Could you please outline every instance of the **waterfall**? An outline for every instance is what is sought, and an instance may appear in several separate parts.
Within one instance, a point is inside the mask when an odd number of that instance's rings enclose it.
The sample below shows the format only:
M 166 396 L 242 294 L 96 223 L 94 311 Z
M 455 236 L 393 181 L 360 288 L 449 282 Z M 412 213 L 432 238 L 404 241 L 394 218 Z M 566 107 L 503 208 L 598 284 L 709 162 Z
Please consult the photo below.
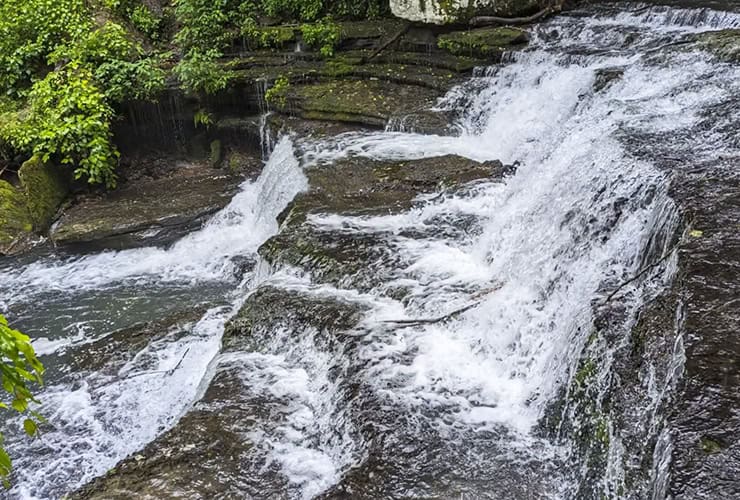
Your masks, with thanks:
M 157 308 L 158 301 L 169 299 L 198 307 L 211 290 L 202 284 L 233 281 L 232 258 L 254 254 L 260 243 L 277 231 L 276 216 L 298 192 L 306 188 L 306 180 L 293 153 L 293 143 L 285 136 L 276 146 L 259 179 L 245 182 L 233 201 L 202 228 L 168 248 L 142 248 L 67 259 L 55 258 L 38 261 L 20 270 L 0 270 L 8 294 L 1 301 L 13 311 L 21 311 L 21 326 L 26 316 L 41 317 L 40 321 L 67 317 L 89 325 L 66 338 L 51 326 L 47 331 L 61 338 L 33 340 L 42 355 L 56 353 L 63 361 L 70 348 L 86 343 L 93 346 L 91 355 L 109 359 L 105 345 L 116 350 L 116 327 L 130 328 L 125 318 L 111 317 L 112 311 L 123 311 L 135 317 Z M 168 329 L 146 345 L 130 360 L 110 359 L 96 370 L 72 372 L 44 389 L 38 396 L 44 403 L 39 410 L 55 429 L 29 445 L 27 441 L 12 442 L 9 449 L 21 458 L 16 459 L 17 481 L 13 493 L 24 498 L 48 498 L 78 486 L 113 467 L 119 459 L 139 449 L 176 422 L 196 398 L 219 350 L 224 324 L 243 301 L 243 292 L 254 281 L 250 275 L 241 282 L 217 291 L 227 295 L 199 319 L 195 317 Z M 88 297 L 106 296 L 104 289 L 116 289 L 109 305 L 93 305 L 95 316 L 92 322 L 76 317 Z M 43 300 L 51 318 L 37 308 L 36 300 Z M 28 317 L 29 329 L 38 333 L 37 323 Z M 143 306 L 130 300 L 132 294 L 143 299 Z M 131 286 L 131 294 L 121 292 Z M 164 305 L 158 313 L 166 314 Z M 56 365 L 46 367 L 56 372 Z
M 13 493 L 24 498 L 57 496 L 102 473 L 171 428 L 201 394 L 214 372 L 235 372 L 250 400 L 271 410 L 257 412 L 246 436 L 259 460 L 243 473 L 279 469 L 291 498 L 312 498 L 381 461 L 386 478 L 369 473 L 366 480 L 380 496 L 461 496 L 500 498 L 573 498 L 587 495 L 631 498 L 665 498 L 672 442 L 662 413 L 681 374 L 684 358 L 681 331 L 676 331 L 667 356 L 647 365 L 634 400 L 635 429 L 620 427 L 607 403 L 618 377 L 620 350 L 628 344 L 640 308 L 671 284 L 676 270 L 675 243 L 683 228 L 668 187 L 665 157 L 715 159 L 729 146 L 707 132 L 700 147 L 685 139 L 713 105 L 740 91 L 740 71 L 703 52 L 674 44 L 690 34 L 740 25 L 740 15 L 706 10 L 637 7 L 625 13 L 597 7 L 584 17 L 560 16 L 534 29 L 530 48 L 508 56 L 508 64 L 479 71 L 471 81 L 452 90 L 436 107 L 459 115 L 459 137 L 445 137 L 398 132 L 350 133 L 327 139 L 278 140 L 259 179 L 244 184 L 231 203 L 201 229 L 167 248 L 147 248 L 75 257 L 48 257 L 21 267 L 0 268 L 0 308 L 16 316 L 22 328 L 49 336 L 35 341 L 63 375 L 39 395 L 54 430 L 26 450 L 11 442 L 20 476 Z M 482 182 L 420 198 L 412 210 L 388 215 L 311 214 L 305 222 L 311 230 L 354 237 L 370 236 L 392 250 L 394 258 L 368 263 L 388 271 L 368 290 L 321 282 L 309 273 L 287 266 L 236 277 L 240 257 L 254 258 L 258 247 L 279 230 L 275 217 L 308 185 L 303 171 L 351 157 L 379 160 L 430 158 L 449 154 L 516 165 L 516 173 L 501 182 Z M 322 299 L 337 298 L 361 311 L 360 325 L 331 340 L 308 323 L 292 329 L 280 324 L 239 348 L 219 355 L 224 324 L 259 286 Z M 72 347 L 105 339 L 133 326 L 132 316 L 157 317 L 176 311 L 173 305 L 203 311 L 147 343 L 130 359 L 116 360 L 78 376 L 66 369 Z M 460 311 L 451 321 L 392 329 L 387 322 L 436 317 Z M 656 446 L 637 450 L 629 441 L 643 438 Z M 647 455 L 650 471 L 629 469 Z M 591 380 L 587 399 L 577 392 Z M 63 317 L 63 332 L 51 334 Z M 609 328 L 596 326 L 608 316 Z

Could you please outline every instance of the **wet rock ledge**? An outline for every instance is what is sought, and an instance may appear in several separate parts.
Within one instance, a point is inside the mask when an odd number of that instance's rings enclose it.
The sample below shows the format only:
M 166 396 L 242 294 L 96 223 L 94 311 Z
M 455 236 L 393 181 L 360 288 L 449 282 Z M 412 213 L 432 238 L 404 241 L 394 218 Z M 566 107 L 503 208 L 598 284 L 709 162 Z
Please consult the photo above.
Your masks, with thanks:
M 53 245 L 71 250 L 108 248 L 119 249 L 152 244 L 166 244 L 198 226 L 207 216 L 225 205 L 242 179 L 258 174 L 263 152 L 261 142 L 267 129 L 258 116 L 268 110 L 273 112 L 266 124 L 272 135 L 286 129 L 312 135 L 331 134 L 347 130 L 384 128 L 388 125 L 420 133 L 455 134 L 451 113 L 431 109 L 450 88 L 468 78 L 476 67 L 500 63 L 505 52 L 526 47 L 527 31 L 516 28 L 459 29 L 454 26 L 408 25 L 404 19 L 386 19 L 375 21 L 341 23 L 341 41 L 333 58 L 322 58 L 318 53 L 301 51 L 301 31 L 293 27 L 277 28 L 284 34 L 275 49 L 250 51 L 237 45 L 220 63 L 235 76 L 228 88 L 216 95 L 188 96 L 174 86 L 156 102 L 128 102 L 123 108 L 123 119 L 115 124 L 114 139 L 122 155 L 118 190 L 94 193 L 66 178 L 54 191 L 54 195 L 28 197 L 29 190 L 46 189 L 43 182 L 3 182 L 3 203 L 0 207 L 0 254 L 18 253 L 30 248 L 31 234 L 49 235 Z M 283 82 L 280 92 L 266 100 L 266 91 L 278 83 Z M 49 200 L 44 207 L 30 207 L 25 200 Z M 394 42 L 381 51 L 376 51 L 390 41 Z

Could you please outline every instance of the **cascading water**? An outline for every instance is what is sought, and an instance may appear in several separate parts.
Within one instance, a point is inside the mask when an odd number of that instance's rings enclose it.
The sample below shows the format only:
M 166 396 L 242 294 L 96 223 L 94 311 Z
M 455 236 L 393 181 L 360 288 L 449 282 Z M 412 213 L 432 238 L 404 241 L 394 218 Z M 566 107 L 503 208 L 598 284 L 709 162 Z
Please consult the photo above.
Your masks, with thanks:
M 489 69 L 449 94 L 439 107 L 462 115 L 459 138 L 398 133 L 346 134 L 331 140 L 300 142 L 302 167 L 315 169 L 349 155 L 378 159 L 416 159 L 449 154 L 518 164 L 517 172 L 503 183 L 481 182 L 451 193 L 422 197 L 412 211 L 384 216 L 311 215 L 306 222 L 316 231 L 375 238 L 393 251 L 394 259 L 375 263 L 389 275 L 365 289 L 324 284 L 293 268 L 269 269 L 261 283 L 288 293 L 337 298 L 360 309 L 362 321 L 339 339 L 328 338 L 310 324 L 293 329 L 277 325 L 249 346 L 217 356 L 223 324 L 236 311 L 255 279 L 234 286 L 234 258 L 253 255 L 259 245 L 278 230 L 275 216 L 306 183 L 288 138 L 279 141 L 259 181 L 246 184 L 230 205 L 201 230 L 167 249 L 150 248 L 67 259 L 49 259 L 0 273 L 12 295 L 0 296 L 0 304 L 22 329 L 48 337 L 41 345 L 59 376 L 40 396 L 55 431 L 19 454 L 19 482 L 13 493 L 23 497 L 55 497 L 98 475 L 173 425 L 197 397 L 207 373 L 235 371 L 252 404 L 265 406 L 245 436 L 259 460 L 244 466 L 243 474 L 257 476 L 275 465 L 285 481 L 285 494 L 298 499 L 361 487 L 372 497 L 571 498 L 603 495 L 664 498 L 669 437 L 659 410 L 681 369 L 680 331 L 676 335 L 673 360 L 669 367 L 654 366 L 648 383 L 648 426 L 635 434 L 659 441 L 654 450 L 631 450 L 603 403 L 617 349 L 627 341 L 640 305 L 670 281 L 675 263 L 671 256 L 679 221 L 656 155 L 635 153 L 651 146 L 661 155 L 689 153 L 685 143 L 649 143 L 663 133 L 691 129 L 710 106 L 739 91 L 740 71 L 701 52 L 673 44 L 689 33 L 740 25 L 740 16 L 704 10 L 637 9 L 633 12 L 595 11 L 589 17 L 560 17 L 535 29 L 530 49 L 512 56 L 509 65 Z M 67 352 L 131 326 L 138 319 L 178 313 L 172 302 L 208 312 L 181 322 L 125 359 L 116 358 L 79 376 Z M 609 341 L 594 339 L 596 316 L 615 299 L 621 316 L 610 328 Z M 592 414 L 596 422 L 579 421 L 585 411 L 575 390 L 585 377 L 597 378 Z M 653 469 L 642 476 L 624 467 L 642 452 L 654 457 Z M 433 318 L 458 311 L 449 321 L 399 328 L 388 325 L 415 318 Z M 723 149 L 710 140 L 690 153 L 710 157 Z M 603 448 L 578 444 L 579 429 L 592 433 Z M 61 316 L 68 326 L 60 335 L 48 333 Z M 639 280 L 630 280 L 649 264 L 656 269 Z M 564 422 L 543 425 L 554 410 Z M 404 299 L 395 299 L 393 291 L 403 288 Z
M 45 404 L 39 409 L 55 428 L 30 446 L 17 461 L 18 477 L 13 493 L 23 498 L 54 498 L 100 474 L 171 426 L 196 398 L 211 362 L 218 353 L 224 323 L 243 300 L 239 294 L 251 283 L 252 274 L 236 281 L 232 258 L 254 256 L 259 244 L 277 230 L 276 216 L 297 193 L 305 188 L 305 179 L 294 156 L 292 142 L 287 137 L 277 144 L 259 180 L 245 183 L 229 205 L 202 228 L 167 249 L 147 248 L 99 254 L 77 258 L 41 260 L 19 270 L 2 269 L 0 277 L 12 295 L 3 296 L 4 307 L 28 332 L 47 332 L 50 338 L 37 340 L 47 366 L 51 370 L 49 386 L 38 396 Z M 136 334 L 132 326 L 171 315 L 184 317 L 136 350 L 126 354 L 126 335 Z M 58 333 L 53 330 L 60 320 L 69 322 L 69 327 Z M 96 358 L 91 370 L 76 358 Z M 81 344 L 90 344 L 89 352 L 75 350 Z M 204 311 L 200 319 L 192 311 Z M 15 442 L 9 448 L 16 453 Z M 115 338 L 122 331 L 124 338 Z M 124 352 L 110 353 L 117 348 Z

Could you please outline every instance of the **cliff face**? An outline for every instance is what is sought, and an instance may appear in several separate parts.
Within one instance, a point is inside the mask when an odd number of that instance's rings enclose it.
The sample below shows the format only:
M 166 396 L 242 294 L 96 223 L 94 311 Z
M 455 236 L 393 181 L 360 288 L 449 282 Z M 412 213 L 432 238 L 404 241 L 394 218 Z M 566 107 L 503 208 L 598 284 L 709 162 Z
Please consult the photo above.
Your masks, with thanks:
M 390 0 L 390 7 L 395 16 L 412 21 L 439 24 L 461 21 L 478 14 L 494 15 L 505 17 L 513 17 L 528 14 L 538 9 L 540 0 Z

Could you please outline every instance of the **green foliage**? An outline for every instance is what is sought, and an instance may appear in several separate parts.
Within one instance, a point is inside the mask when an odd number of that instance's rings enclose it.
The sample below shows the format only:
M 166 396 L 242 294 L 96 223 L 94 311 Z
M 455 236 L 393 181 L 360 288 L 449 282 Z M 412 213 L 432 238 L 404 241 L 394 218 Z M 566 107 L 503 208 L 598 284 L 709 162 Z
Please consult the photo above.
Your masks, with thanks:
M 310 48 L 318 48 L 322 56 L 326 57 L 330 57 L 334 55 L 334 51 L 340 40 L 341 32 L 341 28 L 329 16 L 321 21 L 313 24 L 306 24 L 301 26 L 301 31 L 303 36 L 303 40 Z
M 295 34 L 293 29 L 288 27 L 259 27 L 256 21 L 251 18 L 245 18 L 240 27 L 240 33 L 251 48 L 279 48 L 290 42 L 295 40 Z
M 281 75 L 265 93 L 265 101 L 282 109 L 286 107 L 287 101 L 287 95 L 290 85 L 288 78 Z
M 47 55 L 59 45 L 72 42 L 84 36 L 92 27 L 92 20 L 87 10 L 84 0 L 3 0 L 0 4 L 0 93 L 21 97 L 37 76 L 47 65 Z
M 52 159 L 63 164 L 76 165 L 75 178 L 87 178 L 90 183 L 104 183 L 110 187 L 115 185 L 116 176 L 114 170 L 119 155 L 111 143 L 110 121 L 115 114 L 106 100 L 105 95 L 95 83 L 91 71 L 77 63 L 70 63 L 62 69 L 50 73 L 42 80 L 36 83 L 30 93 L 27 117 L 21 119 L 6 130 L 7 138 L 17 149 L 37 155 L 45 162 Z
M 44 420 L 37 412 L 29 410 L 29 402 L 36 402 L 28 386 L 28 382 L 42 383 L 43 367 L 36 356 L 29 337 L 9 327 L 8 323 L 4 316 L 0 315 L 0 375 L 2 379 L 2 386 L 7 396 L 0 403 L 0 408 L 30 416 L 23 421 L 23 429 L 30 437 L 37 434 L 37 423 Z M 7 487 L 12 465 L 10 457 L 2 445 L 3 436 L 0 432 L 0 475 Z
M 223 50 L 232 37 L 226 30 L 226 25 L 229 19 L 226 0 L 175 0 L 175 13 L 181 27 L 175 38 L 175 43 L 187 53 L 194 49 L 202 53 L 207 50 Z
M 150 9 L 143 5 L 138 5 L 130 13 L 129 17 L 134 26 L 140 31 L 148 35 L 150 39 L 155 40 L 159 38 L 162 20 L 153 13 Z
M 199 50 L 193 49 L 175 68 L 175 73 L 186 89 L 192 92 L 204 92 L 207 94 L 212 94 L 224 89 L 233 77 L 233 73 L 225 70 L 217 61 L 222 54 L 214 49 L 210 49 L 203 52 Z
M 208 111 L 203 109 L 200 109 L 195 112 L 193 119 L 194 125 L 197 129 L 199 126 L 203 126 L 208 129 L 213 123 L 213 119 L 211 115 Z
M 50 159 L 73 166 L 75 178 L 85 178 L 91 183 L 103 183 L 110 187 L 115 185 L 115 170 L 118 154 L 111 142 L 110 123 L 114 116 L 112 105 L 125 100 L 150 98 L 165 86 L 165 73 L 160 67 L 161 57 L 143 57 L 143 49 L 134 42 L 122 26 L 110 21 L 96 27 L 85 0 L 8 0 L 0 4 L 0 82 L 0 90 L 15 100 L 15 105 L 7 107 L 0 120 L 0 141 L 26 156 L 37 155 L 45 161 Z M 109 8 L 129 8 L 118 1 L 108 0 Z
M 94 74 L 95 79 L 101 83 L 107 99 L 114 103 L 122 102 L 129 99 L 150 100 L 165 88 L 166 80 L 166 74 L 161 66 L 163 61 L 171 55 L 166 53 L 133 61 L 115 60 L 104 63 L 96 68 Z

